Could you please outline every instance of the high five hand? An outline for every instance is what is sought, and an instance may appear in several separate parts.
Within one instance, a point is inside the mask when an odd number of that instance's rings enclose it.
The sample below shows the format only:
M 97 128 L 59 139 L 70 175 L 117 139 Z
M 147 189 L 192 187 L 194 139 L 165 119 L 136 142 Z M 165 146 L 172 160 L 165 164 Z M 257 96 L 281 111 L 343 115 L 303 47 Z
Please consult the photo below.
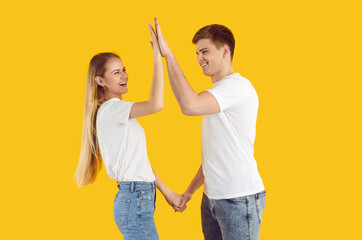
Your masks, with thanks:
M 159 23 L 157 18 L 155 18 L 155 30 L 158 42 L 162 56 L 166 58 L 172 55 L 172 53 L 161 31 Z
M 153 49 L 155 55 L 161 54 L 159 46 L 157 37 L 154 31 L 152 26 L 149 23 L 148 25 L 150 32 L 152 40 L 151 42 L 150 42 Z

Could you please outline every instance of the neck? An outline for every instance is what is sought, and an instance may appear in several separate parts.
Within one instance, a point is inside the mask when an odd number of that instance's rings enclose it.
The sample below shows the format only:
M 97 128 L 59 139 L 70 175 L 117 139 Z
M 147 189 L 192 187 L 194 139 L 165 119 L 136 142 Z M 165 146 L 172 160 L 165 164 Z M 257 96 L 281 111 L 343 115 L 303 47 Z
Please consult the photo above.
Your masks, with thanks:
M 112 94 L 105 94 L 105 101 L 107 101 L 113 98 L 117 98 L 121 100 L 122 100 L 122 95 Z
M 222 70 L 221 71 L 217 73 L 212 76 L 211 75 L 211 79 L 213 83 L 213 84 L 227 76 L 233 73 L 233 68 L 231 64 L 229 67 L 222 68 Z

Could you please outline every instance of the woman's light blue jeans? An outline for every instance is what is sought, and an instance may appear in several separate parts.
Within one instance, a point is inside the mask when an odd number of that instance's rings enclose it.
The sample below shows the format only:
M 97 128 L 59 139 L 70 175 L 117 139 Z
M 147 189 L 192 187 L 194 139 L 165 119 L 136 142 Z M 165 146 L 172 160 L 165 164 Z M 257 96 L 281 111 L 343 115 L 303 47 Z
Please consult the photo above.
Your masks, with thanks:
M 114 216 L 117 226 L 123 235 L 125 240 L 157 240 L 159 239 L 153 216 L 154 216 L 156 195 L 156 186 L 155 182 L 121 182 L 117 182 L 119 191 L 116 196 L 114 202 Z
M 205 240 L 255 240 L 259 239 L 260 228 L 262 217 L 264 211 L 266 192 L 264 191 L 255 194 L 236 198 L 215 200 L 208 198 L 204 193 L 201 206 L 202 226 Z

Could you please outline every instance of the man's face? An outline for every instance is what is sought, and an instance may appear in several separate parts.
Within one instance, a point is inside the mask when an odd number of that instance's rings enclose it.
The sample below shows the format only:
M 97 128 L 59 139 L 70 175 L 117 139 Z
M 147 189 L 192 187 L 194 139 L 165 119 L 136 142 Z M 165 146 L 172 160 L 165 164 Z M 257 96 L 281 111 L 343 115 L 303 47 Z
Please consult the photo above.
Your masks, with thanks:
M 225 61 L 224 55 L 225 51 L 224 47 L 220 47 L 219 49 L 214 45 L 210 39 L 200 39 L 196 44 L 196 54 L 198 55 L 197 60 L 202 68 L 203 72 L 204 75 L 212 77 L 220 72 L 223 66 L 223 61 Z

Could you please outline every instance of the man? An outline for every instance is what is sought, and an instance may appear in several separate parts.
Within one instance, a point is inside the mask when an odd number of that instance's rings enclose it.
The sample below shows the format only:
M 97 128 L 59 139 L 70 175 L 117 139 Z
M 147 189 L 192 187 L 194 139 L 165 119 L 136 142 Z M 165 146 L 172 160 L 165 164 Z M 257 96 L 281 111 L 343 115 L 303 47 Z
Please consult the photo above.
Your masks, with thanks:
M 215 24 L 203 27 L 195 35 L 192 41 L 196 46 L 197 59 L 205 75 L 211 77 L 213 88 L 198 94 L 194 91 L 183 74 L 175 58 L 163 36 L 157 19 L 155 19 L 155 25 L 161 51 L 166 60 L 171 87 L 183 113 L 191 116 L 204 115 L 202 122 L 202 163 L 196 175 L 183 195 L 182 204 L 174 209 L 182 212 L 186 207 L 186 203 L 190 200 L 192 194 L 204 183 L 204 191 L 201 209 L 203 231 L 205 239 L 259 239 L 260 225 L 265 203 L 265 192 L 262 180 L 259 174 L 256 162 L 253 156 L 258 106 L 258 96 L 251 83 L 239 74 L 233 72 L 232 62 L 235 42 L 232 32 L 224 26 Z

